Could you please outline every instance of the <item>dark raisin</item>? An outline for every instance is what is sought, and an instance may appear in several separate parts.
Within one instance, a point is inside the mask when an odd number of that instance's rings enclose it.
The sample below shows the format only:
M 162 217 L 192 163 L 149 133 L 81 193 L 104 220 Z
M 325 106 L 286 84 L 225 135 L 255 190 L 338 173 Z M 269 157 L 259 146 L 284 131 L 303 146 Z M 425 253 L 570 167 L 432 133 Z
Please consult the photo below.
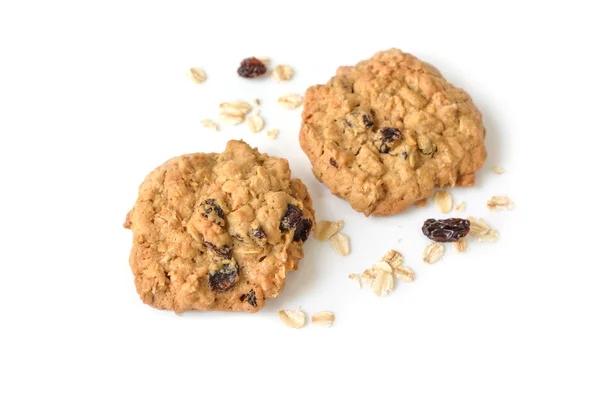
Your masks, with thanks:
M 331 157 L 330 156 L 329 163 L 336 168 L 338 167 L 338 165 L 335 159 Z
M 246 301 L 251 305 L 254 307 L 257 307 L 256 292 L 255 294 L 254 288 L 247 293 L 248 294 L 243 294 L 240 298 L 241 301 Z
M 263 62 L 258 59 L 254 57 L 244 59 L 241 63 L 237 71 L 240 76 L 247 78 L 253 78 L 262 75 L 266 73 L 267 69 Z
M 302 242 L 306 241 L 310 232 L 312 228 L 312 221 L 309 219 L 301 219 L 298 223 L 295 228 L 293 239 L 293 241 L 302 241 Z
M 200 205 L 202 211 L 202 215 L 209 220 L 214 223 L 222 227 L 226 225 L 224 220 L 225 214 L 222 208 L 218 205 L 214 199 L 208 199 L 203 202 Z
M 286 212 L 284 215 L 280 224 L 280 230 L 285 231 L 295 228 L 302 218 L 303 214 L 301 210 L 296 206 L 288 203 L 288 207 Z
M 382 135 L 382 140 L 384 143 L 388 143 L 393 141 L 399 138 L 401 134 L 399 130 L 395 128 L 389 127 L 385 127 L 380 130 L 381 137 Z
M 214 199 L 208 199 L 204 201 L 204 204 L 209 205 L 213 207 L 213 211 L 217 214 L 218 217 L 223 218 L 224 218 L 224 213 L 221 207 L 217 204 L 216 203 Z
M 367 114 L 363 114 L 363 122 L 366 128 L 371 128 L 374 124 L 372 120 L 371 120 Z
M 216 254 L 221 257 L 226 259 L 230 259 L 232 255 L 231 250 L 228 246 L 225 246 L 221 248 L 219 248 L 213 244 L 209 242 L 205 241 L 205 243 L 206 247 L 213 251 Z
M 402 151 L 402 156 L 404 160 L 406 160 L 408 156 L 408 154 L 405 150 L 403 153 Z
M 444 219 L 440 220 L 432 219 L 426 219 L 422 228 L 422 232 L 430 239 L 437 242 L 455 242 L 469 233 L 470 229 L 470 224 L 469 220 L 457 218 L 451 218 L 449 219 Z
M 399 130 L 395 128 L 389 127 L 385 127 L 380 129 L 373 143 L 379 151 L 381 153 L 387 154 L 391 151 L 391 147 L 389 144 L 400 138 L 401 134 Z
M 228 264 L 224 264 L 221 269 L 209 275 L 209 283 L 211 290 L 218 293 L 227 291 L 233 287 L 237 281 L 238 275 L 237 268 L 233 267 Z
M 266 233 L 264 231 L 261 227 L 258 227 L 258 228 L 250 230 L 251 235 L 257 239 L 266 239 L 267 237 Z
M 344 120 L 348 127 L 352 127 L 352 123 L 347 119 L 344 119 Z

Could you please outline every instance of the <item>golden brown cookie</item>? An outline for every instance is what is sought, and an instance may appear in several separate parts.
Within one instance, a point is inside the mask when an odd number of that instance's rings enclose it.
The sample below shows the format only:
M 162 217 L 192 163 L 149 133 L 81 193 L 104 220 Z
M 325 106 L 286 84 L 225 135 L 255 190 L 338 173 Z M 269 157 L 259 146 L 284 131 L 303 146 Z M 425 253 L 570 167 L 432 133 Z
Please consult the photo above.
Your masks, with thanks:
M 256 311 L 263 307 L 265 298 L 275 297 L 283 290 L 287 271 L 296 270 L 303 255 L 302 245 L 315 225 L 311 199 L 304 184 L 299 179 L 291 179 L 287 160 L 262 154 L 242 141 L 230 141 L 223 153 L 196 153 L 173 158 L 149 174 L 139 188 L 139 196 L 132 210 L 128 213 L 124 226 L 133 231 L 133 245 L 130 257 L 130 263 L 138 293 L 144 302 L 156 308 L 181 312 L 193 310 Z
M 482 165 L 486 157 L 484 144 L 485 132 L 481 115 L 466 92 L 453 86 L 444 79 L 437 69 L 398 49 L 391 49 L 374 55 L 371 59 L 360 62 L 354 67 L 340 67 L 326 85 L 311 86 L 306 93 L 299 142 L 312 163 L 314 175 L 328 187 L 333 194 L 349 201 L 354 209 L 367 215 L 388 215 L 401 212 L 414 203 L 432 195 L 435 186 L 473 186 L 475 179 L 474 174 Z

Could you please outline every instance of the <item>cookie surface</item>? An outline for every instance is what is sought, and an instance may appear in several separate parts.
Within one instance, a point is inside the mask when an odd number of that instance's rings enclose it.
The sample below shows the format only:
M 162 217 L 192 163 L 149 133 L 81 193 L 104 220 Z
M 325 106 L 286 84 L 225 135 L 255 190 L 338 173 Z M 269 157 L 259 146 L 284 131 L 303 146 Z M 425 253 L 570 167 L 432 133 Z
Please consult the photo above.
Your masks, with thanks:
M 475 179 L 474 172 L 482 166 L 487 154 L 484 146 L 485 130 L 480 113 L 466 92 L 453 86 L 444 79 L 437 69 L 409 54 L 394 48 L 374 55 L 371 59 L 360 62 L 354 67 L 340 67 L 326 85 L 312 86 L 306 91 L 299 142 L 312 163 L 314 175 L 328 187 L 333 194 L 348 201 L 354 209 L 367 215 L 388 215 L 401 212 L 417 201 L 432 196 L 435 186 L 473 186 Z
M 303 257 L 302 245 L 315 225 L 311 200 L 304 184 L 299 179 L 291 179 L 287 160 L 262 154 L 241 141 L 230 141 L 223 153 L 196 153 L 173 158 L 149 174 L 139 188 L 139 196 L 132 210 L 128 213 L 124 226 L 133 231 L 133 244 L 130 256 L 130 265 L 135 278 L 136 288 L 142 300 L 153 307 L 180 312 L 193 310 L 256 311 L 263 307 L 265 299 L 275 297 L 284 289 L 286 272 L 297 269 L 299 260 Z

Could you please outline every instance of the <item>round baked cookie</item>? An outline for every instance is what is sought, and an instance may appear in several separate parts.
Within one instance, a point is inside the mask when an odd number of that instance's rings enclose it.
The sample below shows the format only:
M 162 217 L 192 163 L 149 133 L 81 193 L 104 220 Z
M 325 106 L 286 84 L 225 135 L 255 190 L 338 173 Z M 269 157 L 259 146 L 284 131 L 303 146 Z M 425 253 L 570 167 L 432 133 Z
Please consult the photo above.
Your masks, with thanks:
M 303 255 L 302 245 L 315 225 L 311 199 L 304 184 L 299 179 L 291 179 L 287 160 L 262 154 L 242 141 L 230 141 L 223 153 L 199 153 L 185 155 L 171 159 L 149 174 L 139 188 L 139 196 L 132 210 L 128 213 L 124 226 L 133 231 L 133 245 L 130 256 L 130 265 L 135 278 L 135 285 L 143 302 L 156 308 L 181 312 L 193 310 L 257 311 L 263 307 L 265 299 L 275 297 L 283 290 L 287 271 L 296 270 Z
M 306 92 L 299 142 L 312 163 L 314 175 L 328 187 L 332 193 L 348 201 L 354 209 L 367 215 L 389 215 L 403 211 L 413 203 L 432 195 L 435 186 L 473 186 L 475 181 L 475 171 L 481 167 L 486 157 L 484 144 L 485 132 L 480 111 L 475 106 L 467 93 L 447 82 L 436 68 L 397 48 L 375 54 L 371 59 L 360 62 L 354 67 L 340 67 L 326 85 L 311 86 Z

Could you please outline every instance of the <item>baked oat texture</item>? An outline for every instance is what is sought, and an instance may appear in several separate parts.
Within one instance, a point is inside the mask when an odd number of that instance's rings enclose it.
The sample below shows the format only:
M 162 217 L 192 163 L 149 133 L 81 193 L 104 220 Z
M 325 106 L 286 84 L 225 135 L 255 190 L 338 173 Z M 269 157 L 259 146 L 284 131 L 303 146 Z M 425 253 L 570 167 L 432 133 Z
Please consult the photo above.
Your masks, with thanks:
M 296 270 L 303 255 L 302 245 L 315 225 L 311 199 L 304 184 L 299 179 L 290 179 L 290 171 L 287 160 L 262 154 L 242 141 L 230 141 L 223 153 L 199 153 L 185 155 L 171 159 L 149 174 L 139 188 L 139 196 L 132 210 L 128 213 L 124 226 L 133 231 L 133 244 L 130 256 L 130 265 L 135 278 L 135 285 L 143 302 L 156 308 L 181 312 L 193 310 L 257 311 L 263 307 L 265 299 L 277 296 L 284 289 L 286 272 Z
M 299 142 L 312 163 L 314 175 L 328 187 L 333 194 L 349 201 L 354 209 L 367 215 L 389 215 L 401 212 L 413 203 L 431 196 L 435 186 L 473 186 L 475 181 L 475 173 L 482 165 L 486 157 L 484 144 L 485 132 L 481 115 L 466 92 L 448 83 L 436 68 L 397 48 L 378 53 L 353 67 L 340 67 L 326 85 L 314 85 L 306 91 Z

